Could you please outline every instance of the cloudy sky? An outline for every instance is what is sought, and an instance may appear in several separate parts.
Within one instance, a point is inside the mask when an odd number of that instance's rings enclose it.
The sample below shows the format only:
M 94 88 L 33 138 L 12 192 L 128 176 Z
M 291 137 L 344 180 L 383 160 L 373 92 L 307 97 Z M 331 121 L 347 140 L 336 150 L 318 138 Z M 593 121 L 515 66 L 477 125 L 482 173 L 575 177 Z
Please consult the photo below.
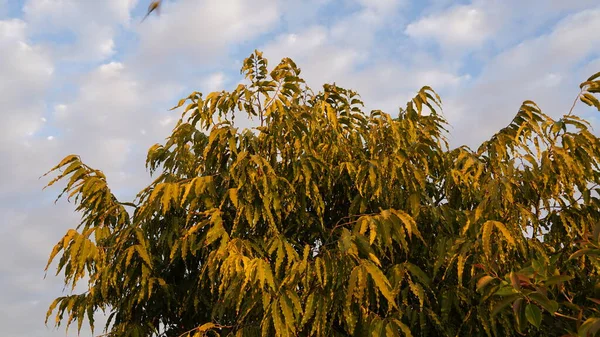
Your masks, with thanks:
M 62 280 L 51 273 L 43 280 L 47 255 L 66 230 L 76 226 L 78 218 L 68 202 L 52 203 L 59 189 L 40 190 L 48 180 L 37 178 L 66 155 L 78 153 L 87 164 L 103 170 L 117 195 L 127 200 L 150 181 L 143 165 L 147 148 L 168 136 L 179 114 L 167 110 L 194 89 L 204 92 L 233 88 L 241 79 L 239 72 L 241 61 L 255 49 L 262 50 L 273 65 L 288 55 L 302 68 L 305 79 L 315 88 L 329 81 L 359 91 L 368 107 L 394 113 L 423 85 L 430 85 L 442 95 L 444 113 L 451 125 L 449 138 L 453 146 L 465 144 L 475 147 L 511 120 L 523 99 L 534 99 L 549 116 L 564 115 L 577 93 L 579 83 L 600 69 L 600 11 L 597 0 L 484 0 L 480 1 L 338 0 L 167 0 L 160 16 L 153 16 L 139 24 L 150 0 L 0 0 L 0 335 L 10 337 L 65 336 L 64 329 L 54 330 L 43 325 L 45 311 L 52 299 L 62 294 Z M 575 111 L 600 127 L 596 112 L 579 104 Z M 88 329 L 81 336 L 92 336 Z

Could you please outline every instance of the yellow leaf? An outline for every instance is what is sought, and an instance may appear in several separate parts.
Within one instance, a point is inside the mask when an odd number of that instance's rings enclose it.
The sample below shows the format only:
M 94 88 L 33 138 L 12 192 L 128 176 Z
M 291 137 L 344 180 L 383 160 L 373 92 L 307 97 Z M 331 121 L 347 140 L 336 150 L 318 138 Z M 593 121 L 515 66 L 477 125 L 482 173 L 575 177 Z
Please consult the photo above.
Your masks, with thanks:
M 139 255 L 149 268 L 153 267 L 152 266 L 151 260 L 149 256 L 147 251 L 140 245 L 136 245 L 134 246 Z
M 483 224 L 482 237 L 482 242 L 484 253 L 488 256 L 492 256 L 491 245 L 491 237 L 493 226 L 493 221 L 488 221 Z
M 500 231 L 511 246 L 516 247 L 516 243 L 514 238 L 510 232 L 504 224 L 498 221 L 490 221 L 493 222 L 494 226 L 500 230 Z
M 276 291 L 276 288 L 272 271 L 269 263 L 265 261 L 261 260 L 262 264 L 262 267 L 264 271 L 264 275 L 266 283 L 270 286 L 272 290 Z
M 414 234 L 420 239 L 424 242 L 426 242 L 425 241 L 417 227 L 416 223 L 413 217 L 412 217 L 408 214 L 400 210 L 392 210 L 392 211 L 404 224 L 410 239 L 413 233 Z
M 230 189 L 229 190 L 229 195 L 230 199 L 232 202 L 234 206 L 234 207 L 238 207 L 238 188 L 232 188 Z
M 206 332 L 216 327 L 216 324 L 212 323 L 206 323 L 197 328 L 199 333 L 200 332 Z
M 377 226 L 376 221 L 373 220 L 375 219 L 369 219 L 371 220 L 369 224 L 370 229 L 369 238 L 369 243 L 372 244 L 375 240 L 377 236 Z
M 303 326 L 308 323 L 308 322 L 312 317 L 315 311 L 316 306 L 315 304 L 316 300 L 314 292 L 311 292 L 306 301 L 306 305 L 301 323 L 301 326 Z
M 388 301 L 391 307 L 397 308 L 395 301 L 395 297 L 393 293 L 388 279 L 383 273 L 377 266 L 370 262 L 364 262 L 363 266 L 364 265 L 367 271 L 371 276 L 377 287 L 382 294 Z
M 491 276 L 485 275 L 478 280 L 476 288 L 478 290 L 482 289 L 484 287 L 492 281 L 495 279 Z
M 411 292 L 419 299 L 420 306 L 422 309 L 424 304 L 425 298 L 425 294 L 424 290 L 420 284 L 412 282 L 413 281 L 409 278 L 406 280 L 408 281 Z
M 187 200 L 189 194 L 192 188 L 193 184 L 192 182 L 191 182 L 184 185 L 184 192 L 180 203 L 180 207 L 184 207 L 183 206 Z
M 282 310 L 284 318 L 285 318 L 286 324 L 291 331 L 295 333 L 295 326 L 296 324 L 294 316 L 292 309 L 291 304 L 285 295 L 286 294 L 281 294 L 281 296 L 279 299 L 279 304 Z
M 276 336 L 286 336 L 287 334 L 287 330 L 283 322 L 283 320 L 279 311 L 279 306 L 275 305 L 274 305 L 272 306 L 271 307 L 271 312 L 276 333 Z
M 458 258 L 457 263 L 458 281 L 459 285 L 463 286 L 462 285 L 463 276 L 465 263 L 467 258 L 465 255 L 461 254 Z

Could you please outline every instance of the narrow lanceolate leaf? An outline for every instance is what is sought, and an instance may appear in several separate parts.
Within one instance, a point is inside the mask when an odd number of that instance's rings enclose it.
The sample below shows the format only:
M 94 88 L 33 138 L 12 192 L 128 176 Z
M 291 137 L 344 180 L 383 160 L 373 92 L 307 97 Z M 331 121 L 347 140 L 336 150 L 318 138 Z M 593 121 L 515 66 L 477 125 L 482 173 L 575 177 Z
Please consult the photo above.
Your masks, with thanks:
M 395 298 L 394 294 L 392 293 L 392 289 L 389 282 L 387 278 L 379 268 L 375 265 L 369 262 L 364 262 L 364 266 L 372 278 L 378 289 L 387 300 L 391 307 L 396 307 Z
M 465 263 L 467 258 L 468 257 L 462 254 L 458 256 L 457 263 L 457 267 L 458 281 L 459 285 L 462 285 L 463 276 Z
M 312 317 L 315 311 L 316 305 L 316 297 L 314 293 L 311 293 L 308 297 L 306 301 L 306 306 L 304 311 L 304 315 L 302 317 L 301 326 L 305 326 L 308 322 Z
M 483 224 L 482 231 L 482 238 L 481 236 L 483 248 L 484 253 L 488 256 L 492 256 L 491 241 L 492 230 L 494 225 L 492 221 L 488 221 Z
M 148 254 L 148 253 L 144 247 L 140 245 L 136 245 L 135 248 L 137 252 L 147 266 L 151 268 L 152 267 L 152 263 L 149 255 Z
M 296 330 L 296 322 L 294 313 L 292 308 L 291 301 L 284 296 L 286 295 L 281 295 L 283 296 L 279 298 L 279 303 L 284 316 L 287 327 L 293 332 Z
M 487 221 L 493 223 L 494 227 L 496 227 L 500 232 L 503 236 L 506 241 L 512 246 L 515 247 L 516 245 L 516 241 L 514 237 L 507 228 L 504 224 L 498 221 Z
M 588 82 L 594 81 L 595 80 L 599 78 L 600 78 L 600 72 L 598 72 L 594 74 L 587 79 Z
M 79 235 L 79 233 L 75 230 L 72 229 L 68 230 L 64 237 L 54 246 L 49 258 L 47 264 L 45 268 L 47 270 L 50 265 L 58 253 L 62 250 L 66 250 L 68 246 L 71 242 L 74 237 Z
M 428 285 L 432 282 L 430 278 L 420 267 L 409 262 L 405 262 L 404 265 L 406 269 L 410 271 L 412 275 L 416 277 L 419 281 L 426 285 Z
M 276 333 L 277 336 L 287 336 L 288 334 L 287 326 L 285 324 L 279 307 L 276 301 L 272 307 L 271 306 L 271 311 L 273 323 Z
M 593 95 L 589 93 L 583 93 L 581 97 L 580 96 L 581 101 L 588 105 L 597 108 L 600 112 L 600 101 Z
M 410 329 L 407 325 L 396 319 L 392 319 L 392 321 L 391 322 L 402 332 L 405 337 L 413 337 L 413 336 Z

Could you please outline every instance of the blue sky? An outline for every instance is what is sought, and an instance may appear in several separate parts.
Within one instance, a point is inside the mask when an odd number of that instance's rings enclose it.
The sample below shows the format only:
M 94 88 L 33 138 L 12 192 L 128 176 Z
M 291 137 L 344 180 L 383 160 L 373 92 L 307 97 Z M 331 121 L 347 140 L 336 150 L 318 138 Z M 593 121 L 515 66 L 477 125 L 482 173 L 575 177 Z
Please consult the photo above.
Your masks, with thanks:
M 578 84 L 600 68 L 600 8 L 596 1 L 500 0 L 461 1 L 357 0 L 166 0 L 160 16 L 152 16 L 140 23 L 150 0 L 0 0 L 0 247 L 0 324 L 3 336 L 65 336 L 64 329 L 54 330 L 43 325 L 45 311 L 52 299 L 62 294 L 62 280 L 50 273 L 44 281 L 43 268 L 51 248 L 69 228 L 77 226 L 78 215 L 73 213 L 74 206 L 64 201 L 53 204 L 58 188 L 41 191 L 47 178 L 37 178 L 68 154 L 78 153 L 87 164 L 104 171 L 114 191 L 126 200 L 151 180 L 143 167 L 147 148 L 168 136 L 180 113 L 167 111 L 181 98 L 196 90 L 204 92 L 233 88 L 241 79 L 239 72 L 241 61 L 255 49 L 262 50 L 273 66 L 283 57 L 291 57 L 302 69 L 304 77 L 314 89 L 329 81 L 359 91 L 368 107 L 394 113 L 423 85 L 431 85 L 442 97 L 452 146 L 465 144 L 475 147 L 511 121 L 522 101 L 532 99 L 548 114 L 556 118 L 567 112 L 578 91 Z M 574 112 L 589 119 L 599 130 L 597 113 L 579 103 Z M 92 336 L 87 329 L 81 336 Z

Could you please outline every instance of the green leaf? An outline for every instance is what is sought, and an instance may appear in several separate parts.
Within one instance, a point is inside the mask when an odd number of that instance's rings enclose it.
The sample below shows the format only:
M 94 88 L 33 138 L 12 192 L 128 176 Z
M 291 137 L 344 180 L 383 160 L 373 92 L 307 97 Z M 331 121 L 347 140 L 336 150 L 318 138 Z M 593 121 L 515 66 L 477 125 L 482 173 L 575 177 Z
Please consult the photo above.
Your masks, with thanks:
M 498 289 L 495 293 L 495 295 L 502 296 L 506 296 L 511 295 L 516 293 L 515 289 L 511 286 L 502 286 L 502 287 Z
M 407 325 L 396 319 L 392 319 L 391 322 L 403 333 L 405 337 L 413 337 L 412 333 L 410 329 Z
M 532 299 L 536 302 L 546 310 L 552 314 L 554 314 L 558 309 L 558 303 L 555 301 L 551 300 L 545 295 L 539 292 L 533 292 L 527 295 L 530 299 Z
M 547 278 L 544 282 L 545 286 L 560 284 L 568 281 L 573 279 L 573 277 L 568 275 L 557 275 Z
M 520 296 L 519 294 L 513 294 L 508 296 L 497 302 L 496 303 L 493 308 L 490 315 L 494 316 L 501 312 L 502 311 L 511 304 L 517 299 L 521 297 Z
M 538 328 L 539 328 L 541 324 L 542 318 L 541 310 L 535 305 L 528 303 L 525 309 L 525 315 L 528 321 L 533 325 Z

